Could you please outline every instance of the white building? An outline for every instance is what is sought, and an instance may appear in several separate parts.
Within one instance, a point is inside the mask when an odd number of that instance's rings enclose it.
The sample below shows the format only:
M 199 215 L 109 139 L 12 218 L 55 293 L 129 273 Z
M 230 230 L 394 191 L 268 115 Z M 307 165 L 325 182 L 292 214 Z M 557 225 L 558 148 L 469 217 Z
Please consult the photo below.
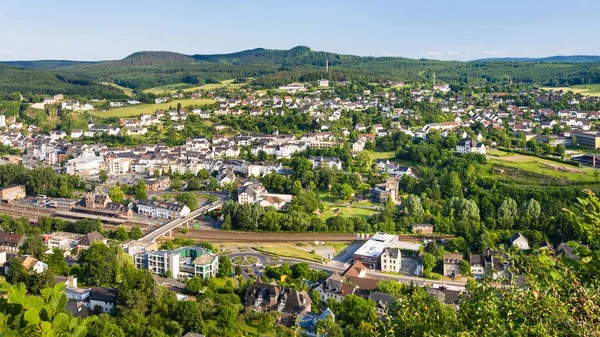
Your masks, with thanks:
M 82 156 L 77 158 L 71 159 L 67 161 L 67 169 L 66 171 L 68 175 L 89 176 L 94 176 L 99 174 L 101 166 L 103 162 L 103 157 L 97 156 L 92 152 L 85 152 Z
M 218 256 L 209 250 L 202 247 L 189 247 L 189 246 L 170 251 L 164 250 L 156 251 L 135 255 L 135 267 L 141 269 L 145 269 L 154 274 L 165 275 L 169 271 L 174 279 L 179 279 L 197 276 L 203 278 L 215 277 L 218 271 Z
M 401 264 L 401 255 L 399 249 L 397 248 L 398 236 L 381 232 L 378 232 L 363 244 L 354 254 L 354 261 L 359 261 L 368 268 L 383 270 L 383 266 L 385 265 L 386 271 L 398 271 Z
M 154 218 L 159 218 L 174 219 L 182 217 L 190 213 L 189 207 L 183 204 L 175 203 L 160 202 L 152 200 L 139 200 L 137 203 L 137 212 L 143 214 L 150 216 Z
M 131 172 L 131 164 L 132 160 L 129 158 L 110 158 L 109 161 L 108 170 L 110 174 L 123 174 Z
M 118 294 L 118 290 L 110 288 L 95 287 L 90 289 L 89 295 L 88 297 L 90 305 L 90 310 L 97 310 L 103 313 L 109 313 L 115 306 Z M 100 309 L 96 309 L 97 306 Z
M 484 155 L 486 154 L 486 145 L 473 139 L 469 137 L 466 138 L 462 139 L 457 143 L 456 149 L 456 153 L 468 154 L 469 153 L 476 153 Z

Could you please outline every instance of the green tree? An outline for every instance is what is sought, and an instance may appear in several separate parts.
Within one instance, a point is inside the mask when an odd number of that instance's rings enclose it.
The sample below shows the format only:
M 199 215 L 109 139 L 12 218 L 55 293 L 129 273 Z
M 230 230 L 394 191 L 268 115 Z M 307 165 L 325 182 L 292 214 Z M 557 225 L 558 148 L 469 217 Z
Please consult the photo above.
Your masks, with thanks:
M 229 277 L 232 273 L 232 264 L 228 257 L 223 255 L 219 257 L 219 265 L 217 275 L 217 277 Z
M 143 233 L 139 226 L 132 226 L 131 230 L 129 234 L 129 238 L 133 240 L 137 240 L 143 237 Z
M 320 312 L 321 304 L 322 304 L 320 292 L 318 290 L 314 289 L 310 292 L 310 294 L 309 295 L 312 301 L 311 307 L 313 312 Z
M 198 333 L 202 333 L 204 329 L 204 322 L 199 304 L 197 302 L 189 301 L 179 301 L 176 305 L 174 310 L 172 314 L 173 319 L 177 320 L 181 325 L 184 331 Z
M 433 254 L 426 252 L 422 254 L 422 263 L 423 273 L 427 272 L 425 271 L 431 272 L 435 266 L 436 264 L 436 258 Z
M 178 191 L 181 189 L 182 185 L 182 179 L 178 176 L 177 176 L 170 180 L 170 186 L 173 190 Z
M 196 211 L 194 210 L 198 209 L 199 205 L 198 199 L 195 193 L 189 192 L 182 192 L 177 195 L 176 198 L 177 201 L 189 207 L 191 211 Z
M 47 250 L 47 246 L 43 241 L 40 235 L 35 234 L 27 237 L 21 248 L 22 252 L 27 255 L 31 255 L 38 259 L 43 260 L 44 254 Z
M 300 181 L 296 180 L 293 184 L 291 188 L 290 189 L 290 193 L 293 195 L 298 195 L 302 190 L 302 185 Z
M 273 330 L 275 321 L 272 314 L 265 312 L 263 312 L 258 314 L 258 318 L 257 331 L 258 332 L 262 334 L 265 334 L 272 331 Z
M 337 323 L 336 323 L 331 315 L 327 315 L 325 318 L 317 321 L 316 331 L 317 329 L 317 336 L 338 337 L 343 337 L 344 335 L 343 331 Z
M 6 279 L 8 282 L 14 285 L 27 282 L 28 278 L 28 273 L 23 264 L 23 261 L 19 257 L 15 257 L 9 262 L 9 266 L 8 273 Z
M 103 337 L 107 336 L 116 337 L 125 337 L 125 335 L 122 328 L 117 325 L 112 317 L 104 313 L 98 316 L 97 316 L 87 324 L 88 331 L 85 337 Z
M 218 314 L 216 318 L 216 326 L 219 330 L 225 334 L 229 334 L 234 330 L 238 311 L 232 306 L 223 305 L 218 308 Z
M 517 217 L 518 213 L 517 205 L 514 199 L 510 198 L 505 198 L 498 209 L 497 213 L 498 217 L 498 222 L 502 227 L 500 228 L 507 229 L 511 229 L 514 225 L 514 223 Z
M 102 169 L 99 172 L 99 180 L 103 183 L 107 181 L 109 177 L 108 172 L 106 170 Z
M 404 212 L 416 222 L 420 222 L 424 213 L 425 213 L 421 204 L 421 199 L 417 196 L 411 193 L 404 202 Z
M 119 185 L 114 185 L 109 191 L 109 196 L 112 201 L 113 202 L 117 203 L 121 203 L 124 199 L 125 198 L 125 194 Z
M 129 239 L 129 235 L 125 227 L 126 226 L 120 225 L 114 232 L 114 238 L 118 241 L 125 241 Z
M 138 200 L 147 199 L 147 195 L 146 191 L 147 189 L 145 181 L 143 179 L 139 179 L 135 185 L 133 187 L 133 193 L 136 199 Z
M 375 302 L 363 298 L 356 295 L 347 295 L 340 304 L 337 312 L 340 319 L 343 323 L 354 327 L 358 327 L 363 324 L 368 325 L 374 324 L 377 320 L 377 316 L 375 310 Z
M 59 275 L 67 275 L 69 269 L 67 264 L 64 258 L 63 252 L 58 248 L 54 248 L 51 254 L 47 257 L 45 261 L 48 265 L 49 270 L 54 274 Z
M 565 158 L 566 148 L 564 144 L 558 144 L 555 149 L 555 154 L 560 157 L 563 158 Z

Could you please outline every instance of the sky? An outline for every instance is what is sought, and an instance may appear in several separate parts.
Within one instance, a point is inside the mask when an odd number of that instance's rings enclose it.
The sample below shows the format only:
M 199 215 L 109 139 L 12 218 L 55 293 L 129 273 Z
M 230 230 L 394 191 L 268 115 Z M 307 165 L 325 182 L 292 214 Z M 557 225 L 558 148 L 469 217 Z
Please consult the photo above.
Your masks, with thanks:
M 542 57 L 556 55 L 600 55 L 600 0 L 505 0 L 501 2 L 482 0 L 417 0 L 413 1 L 391 0 L 322 0 L 282 1 L 250 0 L 238 1 L 228 0 L 206 1 L 202 0 L 146 1 L 114 0 L 93 1 L 81 0 L 40 1 L 36 0 L 3 0 L 0 15 L 0 61 L 50 59 L 73 60 L 108 60 L 121 59 L 136 51 L 159 50 L 193 54 L 212 54 L 233 52 L 261 47 L 271 49 L 288 49 L 302 44 L 315 50 L 366 56 L 395 56 L 449 60 L 467 60 L 496 57 Z

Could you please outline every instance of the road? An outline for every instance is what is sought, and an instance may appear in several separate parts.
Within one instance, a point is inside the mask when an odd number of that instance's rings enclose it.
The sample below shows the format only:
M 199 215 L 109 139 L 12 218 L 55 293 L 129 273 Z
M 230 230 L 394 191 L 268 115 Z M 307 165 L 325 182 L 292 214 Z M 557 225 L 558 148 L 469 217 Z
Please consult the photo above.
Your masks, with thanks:
M 218 200 L 210 204 L 201 207 L 185 216 L 185 217 L 176 219 L 168 223 L 149 233 L 142 238 L 137 241 L 140 241 L 150 243 L 155 242 L 159 238 L 175 228 L 182 225 L 182 224 L 192 220 L 198 216 L 202 215 L 208 211 L 213 209 L 221 205 L 227 200 L 227 196 L 218 194 Z M 187 234 L 186 237 L 190 237 Z

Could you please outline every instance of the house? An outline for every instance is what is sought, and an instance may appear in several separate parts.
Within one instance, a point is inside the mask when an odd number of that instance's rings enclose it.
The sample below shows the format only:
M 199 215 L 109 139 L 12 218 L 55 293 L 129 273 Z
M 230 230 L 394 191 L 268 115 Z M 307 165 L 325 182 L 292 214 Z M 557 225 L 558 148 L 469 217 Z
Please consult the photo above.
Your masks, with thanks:
M 398 239 L 398 235 L 387 234 L 383 232 L 378 232 L 363 244 L 354 254 L 354 261 L 359 261 L 367 267 L 373 269 L 377 269 L 381 270 L 383 265 L 382 254 L 389 248 L 397 248 Z M 391 251 L 387 251 L 386 256 L 395 256 L 395 253 Z M 397 257 L 393 258 L 398 260 L 401 258 L 398 250 Z M 400 264 L 399 260 L 394 262 L 394 263 Z
M 78 251 L 85 250 L 91 247 L 92 243 L 96 241 L 101 242 L 106 245 L 108 241 L 106 237 L 103 236 L 103 235 L 96 231 L 84 235 L 85 236 L 78 242 L 77 247 Z
M 455 152 L 461 154 L 476 153 L 484 155 L 486 154 L 486 145 L 474 139 L 468 137 L 463 139 L 462 139 L 457 143 Z
M 95 287 L 90 289 L 89 295 L 88 300 L 89 298 L 90 307 L 94 312 L 109 313 L 115 307 L 118 295 L 118 289 L 98 287 Z
M 329 80 L 323 79 L 319 80 L 318 81 L 318 86 L 321 87 L 329 87 Z
M 48 270 L 48 265 L 45 263 L 31 256 L 26 256 L 24 260 L 23 261 L 23 265 L 26 270 L 30 272 L 34 272 L 39 274 L 44 272 L 44 271 Z
M 298 325 L 301 329 L 301 335 L 309 337 L 323 337 L 323 334 L 318 334 L 317 330 L 318 322 L 323 320 L 330 319 L 335 322 L 335 316 L 331 310 L 328 308 L 321 313 L 322 314 L 308 313 L 298 319 Z
M 0 232 L 0 251 L 17 252 L 23 244 L 25 240 L 25 236 L 13 233 L 5 232 Z
M 285 90 L 289 93 L 293 93 L 305 91 L 306 90 L 304 85 L 300 83 L 295 82 L 284 86 L 281 86 L 277 89 L 281 90 Z
M 401 264 L 401 253 L 399 249 L 400 248 L 385 247 L 380 257 L 381 263 L 381 271 L 386 272 L 391 272 L 396 273 L 400 272 Z
M 477 254 L 471 254 L 470 259 L 471 272 L 475 279 L 483 279 L 485 275 L 485 264 L 482 256 Z
M 342 276 L 346 276 L 351 277 L 349 276 L 362 278 L 366 276 L 366 272 L 368 268 L 360 261 L 355 261 L 352 265 L 347 268 L 343 273 Z
M 385 183 L 375 185 L 371 192 L 371 198 L 373 202 L 385 204 L 391 197 L 392 202 L 397 202 L 398 198 L 399 178 L 393 177 L 389 177 Z
M 295 289 L 279 287 L 276 283 L 272 282 L 268 284 L 257 281 L 250 286 L 247 290 L 244 299 L 245 308 L 247 312 L 251 311 L 268 312 L 280 312 L 279 319 L 281 324 L 290 326 L 295 324 L 296 318 L 307 314 L 311 309 L 312 301 L 306 291 L 299 291 Z
M 353 289 L 349 292 L 347 288 L 344 290 L 344 281 L 343 276 L 339 275 L 338 273 L 334 272 L 326 279 L 319 284 L 313 289 L 317 290 L 320 294 L 321 299 L 324 304 L 330 298 L 338 302 L 342 301 L 344 296 L 349 294 L 353 294 Z
M 575 248 L 568 245 L 568 243 L 562 242 L 564 243 L 560 243 L 556 250 L 557 254 L 562 255 L 567 258 L 572 259 L 580 259 L 580 257 L 576 254 L 575 249 Z
M 529 243 L 527 239 L 520 233 L 516 233 L 510 238 L 510 242 L 511 246 L 517 247 L 521 250 L 526 250 L 530 249 Z
M 502 278 L 507 277 L 507 271 L 509 266 L 508 257 L 505 253 L 492 250 L 490 247 L 482 252 L 482 258 L 483 258 L 485 274 L 495 280 Z
M 147 270 L 154 274 L 163 275 L 170 273 L 172 278 L 181 279 L 192 277 L 208 278 L 216 276 L 218 269 L 218 257 L 211 251 L 203 247 L 191 246 L 187 246 L 172 250 L 161 250 L 141 253 L 134 256 L 135 268 Z
M 23 185 L 11 185 L 4 187 L 0 188 L 0 200 L 2 201 L 11 202 L 18 199 L 22 199 L 26 197 L 26 193 L 25 186 Z
M 190 210 L 188 206 L 178 203 L 162 202 L 151 200 L 144 199 L 138 201 L 136 205 L 137 207 L 137 212 L 147 215 L 151 217 L 158 218 L 174 219 L 182 217 L 190 213 Z
M 429 234 L 433 234 L 433 225 L 431 224 L 412 224 L 412 232 L 416 234 L 423 234 L 421 235 Z
M 375 310 L 380 317 L 383 316 L 390 307 L 395 301 L 394 297 L 386 293 L 379 292 L 375 291 L 370 293 L 368 299 L 374 301 L 376 304 Z
M 314 156 L 310 156 L 308 159 L 312 164 L 313 169 L 317 169 L 318 167 L 322 165 L 326 165 L 331 168 L 336 168 L 336 169 L 341 171 L 342 169 L 342 162 L 340 159 L 331 157 L 324 157 L 322 156 L 318 157 Z
M 444 253 L 443 260 L 443 275 L 445 276 L 454 277 L 460 275 L 460 262 L 463 259 L 462 254 Z

